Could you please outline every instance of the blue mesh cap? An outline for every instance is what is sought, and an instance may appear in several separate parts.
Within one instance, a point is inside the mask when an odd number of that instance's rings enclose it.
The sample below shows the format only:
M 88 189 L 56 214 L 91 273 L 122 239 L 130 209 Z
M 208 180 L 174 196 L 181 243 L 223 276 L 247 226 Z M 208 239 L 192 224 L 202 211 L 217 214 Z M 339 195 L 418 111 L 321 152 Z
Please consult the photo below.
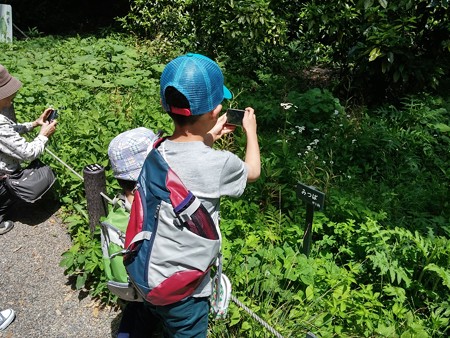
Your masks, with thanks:
M 166 111 L 188 116 L 191 115 L 201 115 L 210 112 L 220 104 L 225 99 L 232 99 L 232 94 L 224 85 L 224 77 L 217 63 L 205 56 L 198 54 L 189 53 L 176 58 L 167 64 L 161 76 L 160 83 L 160 92 L 163 108 Z M 170 107 L 166 102 L 164 93 L 168 87 L 173 87 L 185 96 L 189 103 L 191 109 L 176 109 L 177 107 Z

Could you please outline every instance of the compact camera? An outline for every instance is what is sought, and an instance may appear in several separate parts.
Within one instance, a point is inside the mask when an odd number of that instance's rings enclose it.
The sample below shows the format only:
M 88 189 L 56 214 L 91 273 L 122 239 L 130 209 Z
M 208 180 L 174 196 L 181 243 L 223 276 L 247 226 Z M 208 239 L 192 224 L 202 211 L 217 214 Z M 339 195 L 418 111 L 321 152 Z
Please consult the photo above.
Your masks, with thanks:
M 54 120 L 58 118 L 59 114 L 58 116 L 58 110 L 55 109 L 51 111 L 47 118 L 47 121 L 50 123 Z
M 227 109 L 226 113 L 227 117 L 227 121 L 226 123 L 231 125 L 242 126 L 242 121 L 244 116 L 245 110 L 235 109 Z

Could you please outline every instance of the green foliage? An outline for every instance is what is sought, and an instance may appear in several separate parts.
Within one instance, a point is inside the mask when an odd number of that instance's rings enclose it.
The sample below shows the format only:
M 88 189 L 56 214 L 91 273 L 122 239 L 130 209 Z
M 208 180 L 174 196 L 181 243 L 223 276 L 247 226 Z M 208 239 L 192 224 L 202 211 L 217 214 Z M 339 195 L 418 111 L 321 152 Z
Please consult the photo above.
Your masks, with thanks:
M 398 93 L 405 93 L 405 91 L 427 87 L 436 87 L 440 80 L 447 74 L 450 55 L 449 42 L 449 1 L 412 1 L 408 0 L 396 1 L 377 1 L 371 0 L 347 1 L 333 0 L 331 1 L 313 1 L 305 3 L 303 8 L 300 12 L 299 31 L 305 34 L 305 39 L 311 39 L 331 48 L 333 61 L 337 63 L 346 79 L 342 79 L 344 87 L 352 92 L 363 92 L 365 97 L 378 101 L 386 96 L 393 100 Z
M 269 69 L 270 74 L 291 75 L 291 80 L 309 78 L 302 70 L 318 65 L 325 69 L 335 69 L 336 84 L 324 81 L 330 87 L 335 85 L 340 96 L 350 98 L 356 95 L 359 100 L 363 98 L 369 102 L 379 102 L 386 98 L 394 102 L 400 95 L 425 88 L 435 88 L 449 74 L 450 48 L 449 6 L 448 1 L 409 0 L 393 1 L 356 0 L 350 1 L 335 0 L 302 2 L 283 0 L 235 0 L 227 2 L 198 0 L 156 1 L 134 0 L 128 15 L 120 19 L 123 28 L 150 38 L 163 37 L 177 42 L 183 50 L 198 51 L 211 56 L 220 56 L 230 70 L 248 75 Z
M 449 185 L 450 181 L 448 124 L 450 101 L 422 94 L 403 98 L 398 106 L 386 105 L 371 109 L 360 107 L 351 109 L 328 90 L 316 88 L 303 89 L 297 82 L 265 70 L 256 72 L 257 80 L 240 75 L 226 75 L 227 84 L 236 94 L 231 107 L 254 106 L 257 114 L 262 162 L 262 178 L 248 186 L 242 197 L 236 200 L 225 198 L 221 201 L 221 226 L 223 238 L 224 271 L 231 279 L 235 296 L 285 336 L 304 336 L 308 330 L 322 337 L 440 337 L 449 335 L 450 307 L 450 242 Z M 81 174 L 85 164 L 98 163 L 106 167 L 108 195 L 112 195 L 119 189 L 108 168 L 107 151 L 108 142 L 120 132 L 138 126 L 171 131 L 171 124 L 166 114 L 162 114 L 159 101 L 158 79 L 164 64 L 179 51 L 168 39 L 145 42 L 111 34 L 108 38 L 39 38 L 4 46 L 0 62 L 25 84 L 14 101 L 19 121 L 34 119 L 48 105 L 62 107 L 57 132 L 50 139 L 48 148 Z M 108 292 L 105 284 L 98 232 L 90 234 L 82 181 L 46 153 L 45 161 L 53 166 L 58 175 L 58 191 L 64 206 L 64 222 L 68 224 L 73 246 L 63 254 L 61 264 L 78 289 L 84 289 L 106 302 L 116 301 Z M 232 302 L 227 320 L 210 323 L 210 337 L 265 337 L 269 333 Z M 308 257 L 302 254 L 305 208 L 296 196 L 297 182 L 312 185 L 326 193 L 325 210 L 314 214 L 312 251 Z M 215 145 L 244 157 L 246 139 L 241 128 Z M 287 8 L 294 9 L 301 5 L 296 3 Z M 290 24 L 297 22 L 291 13 Z M 280 8 L 268 7 L 278 13 Z
M 106 285 L 103 270 L 103 264 L 101 247 L 100 243 L 99 232 L 91 234 L 89 228 L 85 226 L 85 219 L 76 215 L 72 215 L 64 220 L 68 227 L 72 237 L 72 247 L 62 255 L 62 259 L 59 265 L 65 268 L 66 273 L 70 276 L 75 278 L 75 285 L 76 289 L 92 289 L 94 296 L 101 295 Z
M 271 7 L 271 0 L 234 0 L 229 2 L 200 0 L 188 1 L 181 0 L 173 1 L 163 0 L 150 2 L 143 0 L 134 0 L 131 6 L 131 10 L 126 17 L 119 19 L 126 30 L 140 33 L 152 39 L 156 37 L 168 38 L 172 41 L 177 41 L 186 50 L 203 52 L 209 55 L 215 55 L 219 54 L 240 60 L 240 66 L 249 65 L 257 61 L 269 60 L 273 48 L 284 44 L 286 28 L 284 21 L 277 17 Z
M 155 46 L 150 43 L 134 46 L 134 41 L 120 36 L 111 36 L 105 39 L 81 38 L 58 39 L 50 37 L 5 45 L 0 62 L 22 81 L 23 87 L 18 93 L 14 101 L 18 121 L 34 120 L 47 106 L 52 105 L 60 110 L 57 131 L 49 140 L 48 149 L 81 175 L 84 167 L 89 164 L 97 163 L 107 168 L 107 186 L 110 197 L 117 192 L 118 187 L 109 170 L 107 150 L 110 141 L 119 133 L 138 126 L 145 126 L 154 130 L 164 129 L 170 132 L 170 122 L 168 116 L 160 109 L 158 80 L 167 54 L 157 52 L 161 46 Z M 103 276 L 103 268 L 98 233 L 93 238 L 89 233 L 83 181 L 48 154 L 44 154 L 44 160 L 54 168 L 58 176 L 58 191 L 62 201 L 65 205 L 74 243 L 72 248 L 64 254 L 62 265 L 66 267 L 66 273 L 75 278 L 76 288 L 84 288 L 105 299 L 109 298 Z

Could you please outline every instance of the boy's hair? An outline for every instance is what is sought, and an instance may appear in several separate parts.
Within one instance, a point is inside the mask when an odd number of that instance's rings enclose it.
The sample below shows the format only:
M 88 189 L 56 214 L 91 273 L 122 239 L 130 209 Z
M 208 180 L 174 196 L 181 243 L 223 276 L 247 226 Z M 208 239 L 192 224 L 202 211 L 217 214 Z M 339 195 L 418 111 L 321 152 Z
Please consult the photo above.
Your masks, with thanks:
M 190 106 L 189 102 L 185 96 L 173 86 L 168 86 L 165 91 L 164 94 L 166 102 L 170 107 L 185 108 L 190 108 Z
M 164 94 L 165 100 L 171 109 L 174 107 L 180 109 L 189 109 L 190 107 L 189 102 L 184 95 L 180 92 L 173 86 L 166 87 Z M 184 126 L 189 125 L 196 123 L 199 119 L 201 115 L 194 115 L 186 116 L 175 113 L 169 111 L 168 113 L 171 117 L 173 119 L 174 123 L 180 126 Z
M 125 180 L 121 179 L 117 179 L 118 182 L 120 186 L 123 190 L 124 192 L 128 192 L 131 193 L 135 188 L 137 184 L 137 182 L 135 181 Z

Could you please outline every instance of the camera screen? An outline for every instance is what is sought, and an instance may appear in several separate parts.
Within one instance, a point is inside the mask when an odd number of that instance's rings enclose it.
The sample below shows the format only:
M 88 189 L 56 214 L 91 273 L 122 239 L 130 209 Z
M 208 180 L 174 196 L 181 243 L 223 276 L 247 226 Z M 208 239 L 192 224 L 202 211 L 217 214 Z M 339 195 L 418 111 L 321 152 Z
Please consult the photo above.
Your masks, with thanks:
M 242 120 L 244 116 L 244 110 L 232 109 L 227 109 L 227 113 L 226 111 L 227 117 L 227 122 L 225 123 L 229 124 L 242 126 Z
M 47 120 L 48 122 L 52 122 L 53 120 L 58 118 L 58 110 L 53 110 L 48 116 Z

